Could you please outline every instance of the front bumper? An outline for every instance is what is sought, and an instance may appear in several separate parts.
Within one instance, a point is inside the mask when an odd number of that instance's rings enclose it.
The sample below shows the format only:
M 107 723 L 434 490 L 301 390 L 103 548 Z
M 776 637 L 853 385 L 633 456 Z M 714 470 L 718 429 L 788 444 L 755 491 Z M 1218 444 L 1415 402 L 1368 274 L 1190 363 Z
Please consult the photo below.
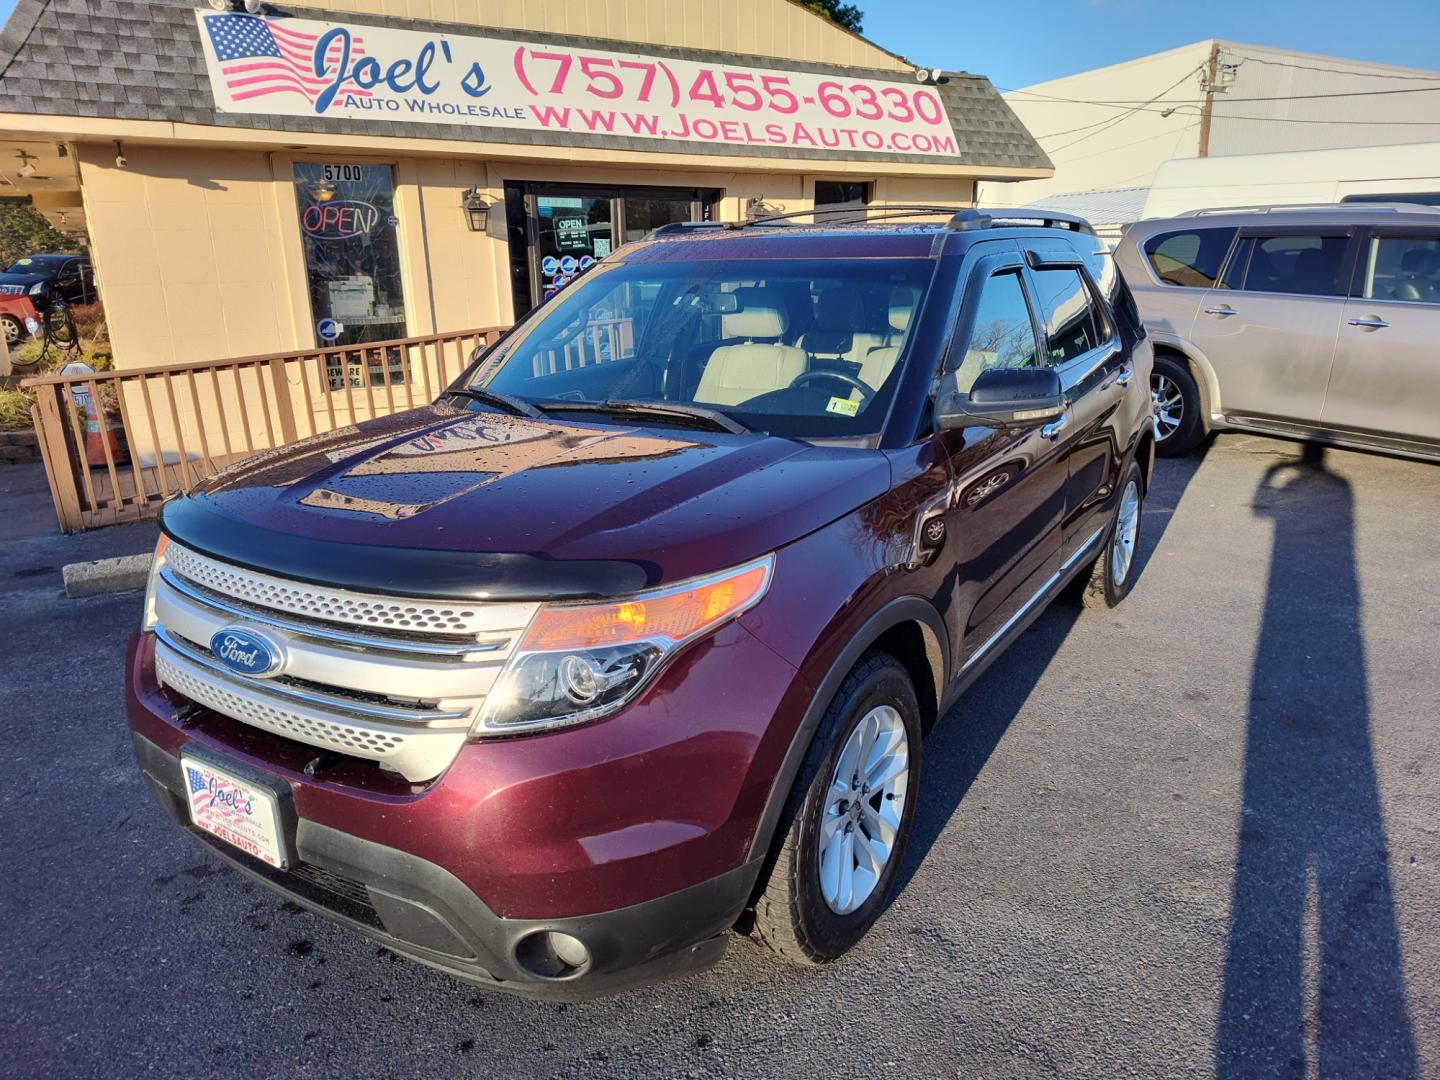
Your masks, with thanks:
M 760 859 L 672 894 L 624 908 L 576 917 L 540 919 L 501 918 L 449 871 L 424 859 L 303 818 L 291 818 L 290 848 L 299 861 L 287 870 L 276 870 L 190 824 L 180 762 L 138 733 L 132 735 L 144 781 L 173 821 L 215 855 L 280 894 L 410 958 L 469 981 L 528 996 L 571 1000 L 601 995 L 710 966 L 724 953 L 729 932 L 747 903 L 760 868 Z M 538 976 L 519 960 L 523 941 L 542 931 L 561 932 L 583 941 L 590 958 L 578 969 L 558 977 Z
M 425 784 L 412 784 L 353 758 L 309 775 L 317 750 L 192 706 L 155 684 L 153 636 L 137 636 L 129 660 L 127 705 L 138 761 L 152 792 L 175 821 L 222 858 L 281 893 L 411 958 L 502 990 L 547 997 L 584 998 L 704 966 L 720 957 L 733 924 L 749 902 L 762 862 L 751 848 L 772 784 L 808 694 L 789 665 L 734 623 L 680 657 L 636 703 L 610 720 L 551 734 L 468 743 L 445 774 Z M 267 780 L 281 794 L 293 867 L 277 872 L 191 827 L 179 762 L 182 750 Z M 522 944 L 539 930 L 578 937 L 590 955 L 582 968 L 559 977 L 537 975 Z M 753 679 L 735 680 L 734 670 L 746 670 Z

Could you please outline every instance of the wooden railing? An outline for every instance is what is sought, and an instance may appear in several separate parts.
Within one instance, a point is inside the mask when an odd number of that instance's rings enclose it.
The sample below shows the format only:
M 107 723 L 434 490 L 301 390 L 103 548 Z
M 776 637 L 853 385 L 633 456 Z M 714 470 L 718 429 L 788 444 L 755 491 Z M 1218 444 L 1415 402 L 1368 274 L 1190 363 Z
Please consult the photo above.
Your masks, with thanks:
M 32 414 L 60 526 L 64 532 L 149 518 L 172 493 L 190 490 L 219 469 L 246 456 L 306 437 L 431 402 L 469 363 L 476 347 L 492 343 L 505 328 L 486 328 L 373 343 L 197 363 L 26 379 L 23 385 L 37 392 Z

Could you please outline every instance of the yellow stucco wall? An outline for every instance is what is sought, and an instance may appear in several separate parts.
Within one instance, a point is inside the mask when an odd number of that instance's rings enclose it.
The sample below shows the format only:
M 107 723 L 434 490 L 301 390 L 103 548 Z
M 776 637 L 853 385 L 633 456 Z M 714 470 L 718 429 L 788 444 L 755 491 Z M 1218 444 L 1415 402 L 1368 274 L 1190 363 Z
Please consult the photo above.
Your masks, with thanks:
M 116 167 L 111 144 L 83 144 L 79 149 L 82 188 L 117 367 L 132 368 L 316 348 L 293 183 L 295 153 L 127 144 L 125 168 Z M 507 324 L 514 318 L 502 195 L 507 180 L 723 189 L 720 217 L 738 220 L 753 195 L 780 210 L 805 210 L 813 205 L 815 173 L 744 172 L 721 160 L 714 171 L 485 161 L 462 157 L 397 158 L 335 152 L 324 161 L 388 163 L 395 167 L 396 203 L 409 333 L 422 334 Z M 873 180 L 876 205 L 903 203 L 970 204 L 973 184 L 965 178 L 886 177 L 854 171 L 824 175 Z M 497 202 L 487 234 L 470 232 L 460 207 L 462 192 L 472 185 Z
M 510 0 L 328 0 L 313 6 L 358 15 L 379 15 L 508 29 L 538 31 L 766 56 L 795 58 L 820 63 L 909 71 L 908 67 L 890 54 L 786 0 Z
M 256 151 L 223 151 L 136 146 L 126 147 L 127 168 L 116 167 L 112 145 L 82 145 L 78 150 L 83 195 L 100 286 L 117 360 L 128 366 L 176 363 L 275 351 L 297 344 L 294 268 L 284 259 L 282 237 L 296 230 L 293 187 L 276 181 L 270 154 Z

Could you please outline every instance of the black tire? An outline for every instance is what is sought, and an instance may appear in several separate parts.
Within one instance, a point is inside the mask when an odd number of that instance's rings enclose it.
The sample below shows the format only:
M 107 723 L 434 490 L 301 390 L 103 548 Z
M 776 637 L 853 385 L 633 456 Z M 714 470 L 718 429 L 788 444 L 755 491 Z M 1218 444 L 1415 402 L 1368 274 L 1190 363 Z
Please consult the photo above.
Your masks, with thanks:
M 0 315 L 0 328 L 3 332 L 7 346 L 12 349 L 23 341 L 27 334 L 26 328 L 21 320 L 10 314 Z
M 776 854 L 755 906 L 754 934 L 769 948 L 790 962 L 810 966 L 827 963 L 841 956 L 862 938 L 888 903 L 912 825 L 920 784 L 921 718 L 913 685 L 903 666 L 889 654 L 873 650 L 865 653 L 845 678 L 818 727 L 780 821 Z M 908 744 L 904 804 L 890 853 L 867 898 L 850 912 L 841 915 L 827 903 L 821 886 L 819 848 L 822 823 L 834 806 L 828 790 L 849 737 L 874 708 L 889 705 L 900 715 Z
M 1082 607 L 1113 608 L 1123 601 L 1133 587 L 1138 575 L 1138 540 L 1142 525 L 1145 490 L 1143 476 L 1138 464 L 1132 460 L 1127 464 L 1117 489 L 1116 505 L 1111 517 L 1100 553 L 1086 570 L 1077 575 L 1065 588 L 1061 595 L 1063 599 Z M 1137 498 L 1133 527 L 1129 529 L 1129 558 L 1116 561 L 1116 544 L 1123 544 L 1127 541 L 1120 527 L 1121 517 L 1126 507 L 1127 493 L 1133 485 Z M 1123 576 L 1116 576 L 1120 562 L 1125 566 Z
M 1168 457 L 1180 456 L 1192 450 L 1204 440 L 1207 433 L 1198 386 L 1185 361 L 1165 353 L 1157 353 L 1154 358 L 1151 380 L 1152 395 L 1163 395 L 1166 400 L 1173 400 L 1178 396 L 1179 414 L 1177 418 L 1173 407 L 1160 416 L 1157 425 L 1156 451 L 1159 456 Z M 1172 417 L 1179 423 L 1166 423 L 1165 415 Z

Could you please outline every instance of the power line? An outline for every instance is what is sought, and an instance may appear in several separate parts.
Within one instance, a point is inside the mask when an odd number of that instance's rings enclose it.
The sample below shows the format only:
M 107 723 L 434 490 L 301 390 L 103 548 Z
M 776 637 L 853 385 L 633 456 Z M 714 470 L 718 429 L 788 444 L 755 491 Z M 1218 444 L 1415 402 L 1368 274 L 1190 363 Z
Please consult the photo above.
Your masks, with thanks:
M 1093 128 L 1098 129 L 1069 142 L 1046 150 L 1047 154 L 1058 152 L 1109 130 L 1138 112 L 1142 111 L 1180 86 L 1194 75 L 1196 71 L 1192 70 L 1186 72 L 1175 82 L 1141 104 L 1118 115 L 1095 124 L 1088 125 L 1065 132 L 1051 133 L 1043 138 L 1053 137 Z
M 1376 78 L 1394 80 L 1440 82 L 1440 74 L 1431 76 L 1388 74 L 1383 72 L 1361 71 L 1301 64 L 1252 56 L 1245 54 L 1226 54 L 1236 56 L 1243 62 L 1252 62 L 1264 65 L 1284 67 L 1302 70 L 1357 77 Z
M 1383 90 L 1342 92 L 1245 98 L 1225 98 L 1232 103 L 1256 103 L 1282 101 L 1311 100 L 1408 94 L 1427 92 L 1440 92 L 1440 85 L 1420 88 L 1395 88 Z M 1062 103 L 1122 108 L 1128 106 L 1138 106 L 1150 104 L 1155 98 L 1144 102 L 1115 100 L 1111 101 L 1074 99 L 1043 95 L 1033 95 L 1047 101 Z M 1032 92 L 1017 90 L 1006 93 L 1026 95 Z

